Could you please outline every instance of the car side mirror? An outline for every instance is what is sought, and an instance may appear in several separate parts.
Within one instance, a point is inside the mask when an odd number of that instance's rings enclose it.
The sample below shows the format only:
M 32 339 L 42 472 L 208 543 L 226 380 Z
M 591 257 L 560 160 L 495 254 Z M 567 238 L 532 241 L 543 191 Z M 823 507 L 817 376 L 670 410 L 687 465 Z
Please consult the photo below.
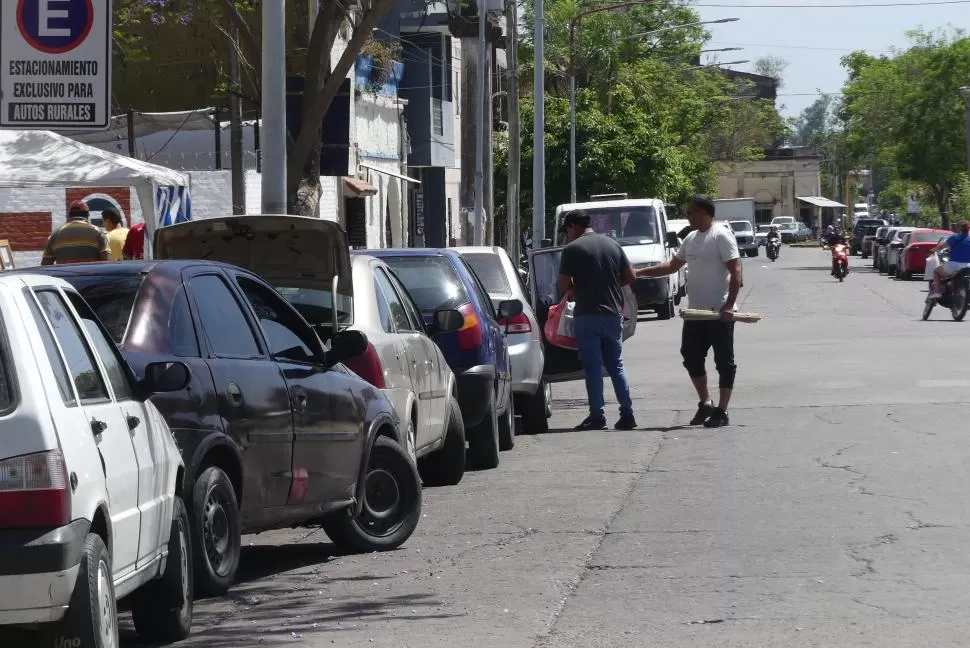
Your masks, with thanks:
M 445 333 L 459 330 L 464 324 L 464 317 L 459 311 L 452 309 L 435 311 L 432 324 L 432 333 Z
M 500 319 L 504 319 L 516 316 L 522 313 L 524 308 L 523 303 L 517 299 L 510 300 L 501 301 L 498 308 L 498 314 Z
M 174 392 L 182 390 L 190 383 L 191 375 L 189 368 L 183 362 L 156 362 L 148 364 L 145 368 L 145 374 L 141 384 L 143 392 L 147 394 Z
M 680 239 L 677 233 L 673 232 L 666 232 L 666 244 L 668 248 L 676 248 L 680 246 Z
M 367 337 L 363 332 L 355 330 L 342 330 L 330 340 L 330 349 L 326 357 L 328 367 L 350 360 L 359 356 L 365 352 L 369 343 Z

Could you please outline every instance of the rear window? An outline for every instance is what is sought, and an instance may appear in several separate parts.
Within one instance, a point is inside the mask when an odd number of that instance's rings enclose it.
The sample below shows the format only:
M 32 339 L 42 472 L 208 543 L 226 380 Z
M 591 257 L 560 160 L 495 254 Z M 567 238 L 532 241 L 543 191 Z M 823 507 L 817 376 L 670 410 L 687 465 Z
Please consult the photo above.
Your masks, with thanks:
M 423 313 L 433 313 L 439 310 L 455 309 L 469 302 L 467 293 L 455 270 L 447 259 L 438 256 L 424 257 L 385 257 L 380 258 L 392 268 Z
M 14 388 L 14 382 L 15 370 L 8 349 L 9 349 L 5 332 L 2 326 L 0 326 L 0 412 L 5 412 L 13 407 L 15 403 L 16 396 Z
M 935 243 L 947 236 L 938 232 L 918 232 L 913 234 L 910 238 L 910 243 L 919 243 L 930 242 Z
M 478 277 L 489 294 L 498 294 L 510 296 L 512 292 L 500 259 L 497 254 L 481 253 L 468 253 L 463 255 Z
M 118 344 L 122 343 L 130 321 L 133 308 L 138 292 L 145 277 L 139 273 L 129 275 L 84 275 L 63 277 L 74 286 L 102 322 L 113 340 Z

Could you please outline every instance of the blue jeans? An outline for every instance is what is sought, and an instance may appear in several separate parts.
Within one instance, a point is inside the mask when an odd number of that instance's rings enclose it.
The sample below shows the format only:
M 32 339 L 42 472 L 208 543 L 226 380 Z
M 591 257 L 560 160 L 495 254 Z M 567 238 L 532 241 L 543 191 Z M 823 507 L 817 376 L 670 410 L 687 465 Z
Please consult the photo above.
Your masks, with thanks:
M 580 359 L 584 370 L 590 413 L 594 417 L 604 417 L 604 398 L 603 367 L 611 378 L 621 415 L 633 415 L 632 402 L 628 383 L 621 356 L 622 344 L 622 320 L 621 316 L 601 315 L 579 315 L 574 318 L 574 331 Z

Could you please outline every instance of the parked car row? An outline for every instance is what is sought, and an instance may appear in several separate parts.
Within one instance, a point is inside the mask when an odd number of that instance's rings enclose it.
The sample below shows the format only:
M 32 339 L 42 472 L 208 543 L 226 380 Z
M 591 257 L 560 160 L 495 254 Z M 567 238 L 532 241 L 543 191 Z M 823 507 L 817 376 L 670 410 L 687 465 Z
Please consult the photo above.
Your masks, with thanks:
M 905 280 L 910 280 L 915 275 L 924 275 L 926 271 L 926 259 L 931 249 L 952 232 L 946 230 L 926 228 L 881 226 L 874 233 L 870 243 L 869 253 L 873 259 L 873 267 L 880 272 Z M 863 247 L 863 255 L 867 251 Z
M 0 573 L 0 624 L 53 630 L 54 636 L 117 638 L 117 598 L 131 595 L 137 631 L 152 639 L 176 640 L 188 634 L 194 593 L 223 594 L 235 582 L 243 534 L 296 526 L 320 526 L 341 550 L 363 552 L 395 549 L 411 536 L 421 516 L 422 486 L 458 484 L 467 467 L 496 468 L 502 451 L 514 447 L 517 430 L 531 433 L 547 431 L 552 382 L 583 379 L 577 353 L 548 345 L 541 334 L 550 306 L 561 299 L 557 285 L 560 247 L 529 254 L 529 287 L 502 248 L 350 251 L 345 232 L 332 221 L 288 216 L 241 216 L 184 223 L 158 230 L 153 247 L 155 260 L 53 266 L 8 272 L 0 281 L 2 371 L 10 373 L 0 383 L 0 415 L 37 432 L 4 438 L 0 447 L 1 542 L 20 570 Z M 624 339 L 635 333 L 635 315 L 624 323 Z M 628 287 L 626 297 L 636 314 L 636 297 Z

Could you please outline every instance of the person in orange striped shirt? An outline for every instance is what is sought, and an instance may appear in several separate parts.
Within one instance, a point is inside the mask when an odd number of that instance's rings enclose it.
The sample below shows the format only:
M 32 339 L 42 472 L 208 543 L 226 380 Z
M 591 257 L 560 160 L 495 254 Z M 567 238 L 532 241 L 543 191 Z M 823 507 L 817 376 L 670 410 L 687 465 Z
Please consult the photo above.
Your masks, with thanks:
M 106 233 L 89 223 L 89 207 L 83 200 L 72 203 L 69 209 L 67 222 L 50 235 L 44 250 L 41 265 L 64 264 L 105 261 L 110 260 L 111 254 Z

